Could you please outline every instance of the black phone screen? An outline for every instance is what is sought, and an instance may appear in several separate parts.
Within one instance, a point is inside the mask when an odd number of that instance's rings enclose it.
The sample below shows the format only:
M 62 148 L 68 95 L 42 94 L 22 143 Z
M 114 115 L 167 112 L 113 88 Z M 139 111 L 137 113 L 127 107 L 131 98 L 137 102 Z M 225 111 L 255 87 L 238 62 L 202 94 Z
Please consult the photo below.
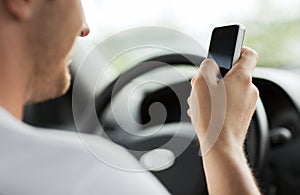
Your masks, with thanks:
M 211 39 L 209 51 L 208 56 L 208 58 L 213 59 L 216 61 L 220 68 L 220 70 L 223 77 L 232 67 L 236 43 L 239 31 L 239 26 L 237 25 L 230 25 L 232 26 L 227 26 L 215 28 L 213 31 Z

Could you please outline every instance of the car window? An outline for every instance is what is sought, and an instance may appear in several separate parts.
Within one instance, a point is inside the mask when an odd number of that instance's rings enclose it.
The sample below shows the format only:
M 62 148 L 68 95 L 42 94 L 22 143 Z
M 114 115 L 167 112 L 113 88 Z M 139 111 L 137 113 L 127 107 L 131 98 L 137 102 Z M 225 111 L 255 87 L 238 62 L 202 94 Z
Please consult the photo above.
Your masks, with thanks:
M 246 1 L 232 0 L 223 1 L 217 0 L 204 1 L 194 0 L 163 0 L 165 1 L 157 0 L 148 1 L 130 0 L 125 1 L 115 0 L 84 0 L 83 3 L 87 19 L 92 30 L 89 38 L 85 40 L 96 44 L 104 40 L 113 34 L 136 27 L 149 26 L 157 26 L 166 27 L 180 31 L 195 39 L 207 49 L 212 28 L 216 25 L 220 25 L 230 23 L 243 23 L 247 29 L 245 44 L 255 49 L 260 54 L 259 66 L 285 66 L 298 65 L 297 51 L 300 46 L 300 13 L 298 9 L 300 6 L 300 1 L 294 0 L 288 0 L 284 1 L 278 0 L 244 0 Z M 123 68 L 115 64 L 116 67 L 123 70 Z

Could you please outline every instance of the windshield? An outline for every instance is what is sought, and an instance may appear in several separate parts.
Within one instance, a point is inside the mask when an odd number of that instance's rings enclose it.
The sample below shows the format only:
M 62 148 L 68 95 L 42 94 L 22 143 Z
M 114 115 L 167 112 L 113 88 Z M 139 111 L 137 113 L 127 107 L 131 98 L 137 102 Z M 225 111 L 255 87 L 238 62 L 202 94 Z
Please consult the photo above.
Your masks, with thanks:
M 296 0 L 247 0 L 243 1 L 237 0 L 228 0 L 224 1 L 218 0 L 201 1 L 197 0 L 154 0 L 150 1 L 132 0 L 121 1 L 113 0 L 83 0 L 83 5 L 86 12 L 86 16 L 91 29 L 91 33 L 88 40 L 95 44 L 116 33 L 136 27 L 149 26 L 158 26 L 171 28 L 186 34 L 196 40 L 207 50 L 212 29 L 217 25 L 232 23 L 243 23 L 246 27 L 246 32 L 245 45 L 252 47 L 260 54 L 258 66 L 274 66 L 278 67 L 299 65 L 297 58 L 300 45 L 300 14 L 299 10 L 300 5 L 300 1 Z

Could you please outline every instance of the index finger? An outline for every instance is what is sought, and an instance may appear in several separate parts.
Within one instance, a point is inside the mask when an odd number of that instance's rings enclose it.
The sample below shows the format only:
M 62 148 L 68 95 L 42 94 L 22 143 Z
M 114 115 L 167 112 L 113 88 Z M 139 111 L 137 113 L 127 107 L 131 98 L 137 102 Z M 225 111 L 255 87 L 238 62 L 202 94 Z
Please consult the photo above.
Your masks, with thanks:
M 230 72 L 234 72 L 238 70 L 241 71 L 245 72 L 247 74 L 252 75 L 257 63 L 258 59 L 258 54 L 252 49 L 248 47 L 243 47 L 241 54 L 241 56 L 239 60 L 232 68 Z

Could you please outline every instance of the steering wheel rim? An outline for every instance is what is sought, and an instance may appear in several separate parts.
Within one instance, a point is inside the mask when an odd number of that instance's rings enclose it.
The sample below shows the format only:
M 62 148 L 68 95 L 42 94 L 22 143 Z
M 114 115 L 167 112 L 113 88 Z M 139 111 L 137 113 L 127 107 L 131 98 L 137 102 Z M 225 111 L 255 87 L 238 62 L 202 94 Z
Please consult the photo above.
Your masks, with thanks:
M 205 58 L 203 57 L 190 54 L 170 54 L 168 55 L 160 56 L 148 59 L 140 63 L 127 71 L 118 77 L 106 87 L 106 88 L 96 99 L 96 110 L 98 118 L 101 118 L 104 110 L 114 96 L 117 95 L 118 91 L 135 78 L 141 75 L 154 69 L 163 67 L 164 66 L 173 65 L 175 66 L 185 64 L 189 65 L 190 64 L 194 66 L 198 67 Z M 153 62 L 155 63 L 148 63 Z
M 154 69 L 162 67 L 171 65 L 175 66 L 180 65 L 189 65 L 198 67 L 205 58 L 204 57 L 188 54 L 170 54 L 152 58 L 144 61 L 138 64 L 124 73 L 112 82 L 96 99 L 96 113 L 100 123 L 105 109 L 111 101 L 125 85 L 137 77 L 141 75 Z M 261 100 L 259 100 L 257 104 L 257 109 L 253 118 L 256 122 L 256 128 L 257 132 L 255 135 L 257 147 L 256 146 L 255 157 L 254 162 L 250 163 L 255 172 L 259 173 L 264 165 L 264 158 L 267 151 L 268 139 L 268 124 L 266 114 Z

